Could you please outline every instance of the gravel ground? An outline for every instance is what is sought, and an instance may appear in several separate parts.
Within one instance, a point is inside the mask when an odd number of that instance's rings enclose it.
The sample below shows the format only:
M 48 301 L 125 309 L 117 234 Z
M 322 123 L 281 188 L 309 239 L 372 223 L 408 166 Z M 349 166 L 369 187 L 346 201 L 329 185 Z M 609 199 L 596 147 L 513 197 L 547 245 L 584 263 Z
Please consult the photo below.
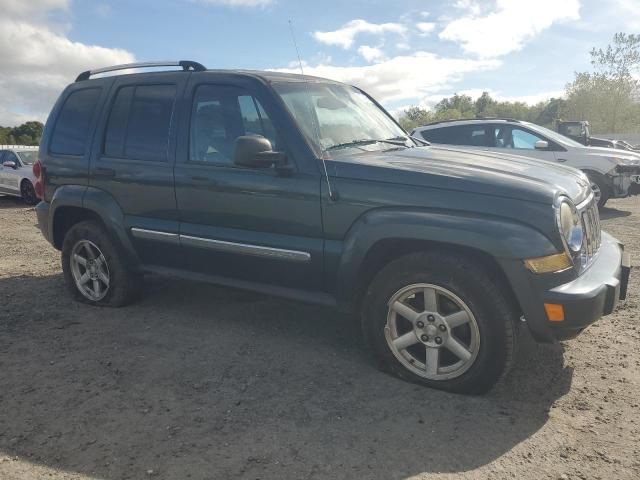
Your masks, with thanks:
M 467 478 L 472 479 L 640 479 L 640 377 L 639 274 L 632 274 L 629 300 L 614 314 L 597 323 L 573 341 L 552 345 L 536 345 L 523 329 L 518 362 L 509 377 L 483 398 L 441 393 L 402 382 L 375 370 L 363 350 L 355 324 L 321 308 L 210 286 L 150 277 L 144 297 L 133 306 L 119 309 L 96 308 L 72 302 L 64 287 L 57 253 L 36 230 L 34 210 L 13 199 L 0 197 L 0 479 L 55 479 L 343 479 Z M 640 198 L 612 201 L 603 215 L 604 227 L 626 243 L 637 267 L 640 256 Z

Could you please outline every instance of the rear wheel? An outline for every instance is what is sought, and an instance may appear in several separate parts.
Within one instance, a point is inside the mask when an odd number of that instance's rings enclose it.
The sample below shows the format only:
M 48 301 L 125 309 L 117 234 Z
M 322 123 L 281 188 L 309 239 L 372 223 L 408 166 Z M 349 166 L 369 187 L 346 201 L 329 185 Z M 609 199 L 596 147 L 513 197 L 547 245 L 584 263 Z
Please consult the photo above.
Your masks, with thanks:
M 139 293 L 142 283 L 142 276 L 128 268 L 124 262 L 118 249 L 102 226 L 94 221 L 84 221 L 73 226 L 67 233 L 64 239 L 62 251 L 62 264 L 64 276 L 68 287 L 76 299 L 91 304 L 117 307 L 131 302 Z
M 365 297 L 362 310 L 363 331 L 368 344 L 383 369 L 407 380 L 443 390 L 464 393 L 482 393 L 488 391 L 508 368 L 511 363 L 514 350 L 514 320 L 518 316 L 507 300 L 502 283 L 468 258 L 439 253 L 416 253 L 394 260 L 382 269 L 373 280 Z
M 38 203 L 38 199 L 33 185 L 29 180 L 23 180 L 21 184 L 21 194 L 22 198 L 26 203 L 30 205 L 34 205 Z

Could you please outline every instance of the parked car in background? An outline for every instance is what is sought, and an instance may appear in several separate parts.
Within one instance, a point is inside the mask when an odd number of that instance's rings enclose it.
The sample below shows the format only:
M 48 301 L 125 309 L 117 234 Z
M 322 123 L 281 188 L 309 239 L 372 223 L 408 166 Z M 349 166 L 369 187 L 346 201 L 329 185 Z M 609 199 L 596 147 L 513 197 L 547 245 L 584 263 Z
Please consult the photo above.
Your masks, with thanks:
M 585 146 L 600 147 L 633 151 L 637 151 L 633 146 L 622 140 L 604 138 L 591 136 L 589 122 L 584 120 L 578 121 L 563 121 L 559 120 L 556 123 L 558 133 L 570 138 Z
M 145 272 L 176 276 L 318 303 L 359 315 L 365 340 L 382 368 L 409 381 L 450 391 L 479 393 L 488 390 L 509 367 L 522 317 L 537 340 L 547 342 L 574 337 L 600 317 L 611 313 L 626 291 L 630 262 L 619 241 L 600 230 L 598 210 L 586 176 L 573 168 L 456 149 L 426 146 L 410 137 L 378 103 L 358 88 L 319 78 L 273 72 L 208 70 L 194 61 L 119 66 L 86 72 L 65 89 L 51 112 L 42 136 L 40 161 L 35 164 L 36 190 L 43 200 L 36 208 L 40 230 L 61 255 L 64 278 L 73 297 L 93 305 L 120 306 L 135 299 Z M 163 71 L 90 78 L 95 74 L 151 66 L 181 66 L 184 71 Z
M 38 200 L 34 189 L 35 179 L 32 170 L 32 165 L 38 160 L 38 147 L 16 146 L 4 146 L 0 145 L 0 194 L 19 196 L 27 203 L 32 205 L 36 204 Z
M 532 123 L 512 119 L 480 118 L 437 122 L 414 129 L 412 133 L 432 143 L 462 146 L 466 148 L 503 153 L 507 152 L 569 166 L 582 170 L 589 178 L 599 206 L 604 206 L 609 198 L 621 198 L 637 192 L 631 185 L 640 184 L 640 154 L 629 151 L 596 147 L 587 147 L 569 138 L 551 130 Z

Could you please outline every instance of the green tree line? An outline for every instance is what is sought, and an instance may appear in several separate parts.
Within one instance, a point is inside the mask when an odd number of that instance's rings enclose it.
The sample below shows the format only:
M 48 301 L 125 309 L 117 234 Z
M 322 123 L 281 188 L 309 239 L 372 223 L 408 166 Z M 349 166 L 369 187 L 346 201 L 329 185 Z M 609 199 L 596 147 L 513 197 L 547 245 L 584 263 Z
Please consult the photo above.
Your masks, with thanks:
M 456 94 L 440 101 L 431 109 L 425 109 L 414 106 L 404 111 L 399 118 L 401 125 L 408 130 L 435 121 L 482 117 L 505 117 L 528 121 L 552 128 L 557 120 L 586 120 L 590 122 L 591 132 L 595 134 L 618 133 L 640 133 L 640 83 L 637 79 L 640 72 L 640 35 L 617 33 L 613 39 L 613 43 L 604 49 L 595 48 L 590 51 L 592 72 L 576 72 L 574 80 L 566 85 L 565 98 L 554 98 L 531 105 L 521 102 L 496 101 L 487 91 L 474 101 L 470 96 Z
M 43 123 L 36 121 L 29 121 L 15 127 L 4 127 L 0 126 L 0 145 L 25 145 L 30 146 L 39 145 L 43 127 Z

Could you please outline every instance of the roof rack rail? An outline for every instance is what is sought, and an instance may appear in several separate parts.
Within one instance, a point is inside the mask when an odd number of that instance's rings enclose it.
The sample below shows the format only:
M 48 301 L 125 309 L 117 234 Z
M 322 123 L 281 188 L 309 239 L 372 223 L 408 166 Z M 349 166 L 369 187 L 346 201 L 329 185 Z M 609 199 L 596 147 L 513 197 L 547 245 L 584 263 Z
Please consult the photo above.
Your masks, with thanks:
M 521 123 L 521 121 L 513 118 L 503 117 L 479 116 L 474 117 L 443 120 L 436 121 L 430 122 L 423 126 L 437 125 L 435 124 L 448 123 L 462 121 L 488 120 L 500 120 L 517 123 Z
M 87 80 L 93 75 L 114 71 L 138 68 L 146 68 L 170 66 L 177 67 L 182 67 L 183 71 L 205 71 L 206 67 L 199 63 L 194 61 L 184 60 L 178 61 L 166 61 L 144 62 L 117 65 L 81 72 L 76 79 L 76 82 Z

